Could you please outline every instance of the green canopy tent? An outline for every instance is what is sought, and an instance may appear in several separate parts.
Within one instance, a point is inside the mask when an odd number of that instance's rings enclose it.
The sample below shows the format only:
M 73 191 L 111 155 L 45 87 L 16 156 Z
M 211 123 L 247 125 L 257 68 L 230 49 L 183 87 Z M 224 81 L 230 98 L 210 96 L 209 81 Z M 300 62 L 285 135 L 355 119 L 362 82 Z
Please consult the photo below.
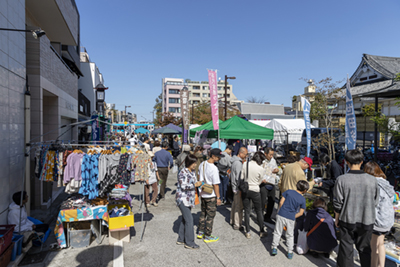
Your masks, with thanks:
M 220 132 L 219 134 L 221 139 L 253 139 L 272 140 L 274 135 L 274 130 L 262 127 L 247 121 L 237 116 L 235 116 L 225 121 L 220 121 Z M 205 130 L 209 130 L 208 137 L 211 138 L 218 138 L 218 131 L 213 130 L 213 125 L 211 121 L 201 126 L 190 130 L 190 136 L 194 137 L 197 131 Z

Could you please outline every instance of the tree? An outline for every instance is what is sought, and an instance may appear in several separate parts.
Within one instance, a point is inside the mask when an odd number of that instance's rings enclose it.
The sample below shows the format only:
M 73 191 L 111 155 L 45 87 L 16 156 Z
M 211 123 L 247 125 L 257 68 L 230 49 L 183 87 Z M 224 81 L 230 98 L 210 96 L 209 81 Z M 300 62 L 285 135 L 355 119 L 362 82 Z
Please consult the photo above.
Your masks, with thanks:
M 372 118 L 370 118 L 373 122 L 377 124 L 378 128 L 379 131 L 392 136 L 395 141 L 400 142 L 400 123 L 396 122 L 392 123 L 389 122 L 389 117 L 382 113 L 382 106 L 380 103 L 378 106 L 378 110 L 379 111 L 375 112 L 375 106 L 374 104 L 370 104 L 368 105 L 363 107 L 363 113 L 365 107 L 372 105 L 373 109 L 373 111 L 368 110 L 368 115 Z M 395 99 L 398 100 L 395 104 L 400 110 L 400 96 Z
M 155 122 L 156 122 L 156 125 L 163 127 L 171 123 L 175 125 L 180 126 L 182 123 L 182 119 L 180 118 L 175 117 L 172 113 L 168 112 L 163 112 L 165 113 L 161 113 L 160 118 L 157 118 Z
M 260 97 L 251 96 L 247 98 L 247 102 L 250 103 L 259 103 L 261 104 L 265 102 L 266 100 L 264 96 Z
M 156 112 L 156 117 L 154 122 L 156 126 L 159 126 L 158 122 L 162 117 L 162 92 L 155 100 L 156 104 L 153 106 L 155 107 L 153 107 Z
M 338 85 L 344 81 L 333 82 L 332 78 L 328 77 L 319 81 L 320 82 L 315 83 L 316 89 L 315 93 L 312 100 L 311 106 L 310 117 L 311 121 L 316 120 L 320 120 L 324 122 L 327 131 L 326 136 L 320 138 L 316 144 L 321 147 L 325 147 L 327 149 L 329 157 L 334 160 L 335 156 L 335 149 L 334 145 L 337 143 L 337 139 L 334 135 L 333 126 L 333 114 L 334 110 L 338 107 L 340 102 L 345 100 L 345 94 L 343 94 L 343 90 Z M 308 81 L 309 79 L 302 78 L 303 80 Z
M 211 111 L 211 107 L 209 102 L 205 102 L 194 106 L 193 109 L 193 123 L 192 121 L 192 117 L 189 118 L 192 123 L 195 124 L 199 124 L 201 125 L 206 123 L 212 120 Z M 227 112 L 227 119 L 228 119 L 235 116 L 240 114 L 240 110 L 233 108 L 228 103 Z M 220 120 L 224 120 L 224 103 L 220 103 L 219 108 L 219 118 Z M 192 116 L 192 114 L 189 115 Z

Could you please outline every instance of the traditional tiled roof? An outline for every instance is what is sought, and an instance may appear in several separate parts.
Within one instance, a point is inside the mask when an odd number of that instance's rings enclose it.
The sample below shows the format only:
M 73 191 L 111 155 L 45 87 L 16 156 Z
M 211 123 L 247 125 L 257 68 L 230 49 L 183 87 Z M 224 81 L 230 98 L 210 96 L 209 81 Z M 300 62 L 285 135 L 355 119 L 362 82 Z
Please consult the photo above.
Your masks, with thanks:
M 400 59 L 399 57 L 395 57 L 377 56 L 373 55 L 363 54 L 363 58 L 367 64 L 387 78 L 391 79 L 395 78 L 397 73 L 400 73 Z

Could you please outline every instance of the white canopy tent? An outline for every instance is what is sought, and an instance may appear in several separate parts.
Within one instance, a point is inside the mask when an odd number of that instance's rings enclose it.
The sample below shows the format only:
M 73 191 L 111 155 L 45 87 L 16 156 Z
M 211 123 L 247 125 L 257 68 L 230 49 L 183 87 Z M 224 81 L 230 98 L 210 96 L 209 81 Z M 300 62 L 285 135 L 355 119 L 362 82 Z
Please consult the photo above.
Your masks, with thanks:
M 262 127 L 264 127 L 272 120 L 248 120 L 251 122 Z
M 301 142 L 303 130 L 305 129 L 305 121 L 302 119 L 273 119 L 267 123 L 264 127 L 269 128 L 274 130 L 274 140 L 276 144 L 280 144 L 288 142 L 290 144 L 293 142 Z M 312 124 L 310 128 L 315 128 Z

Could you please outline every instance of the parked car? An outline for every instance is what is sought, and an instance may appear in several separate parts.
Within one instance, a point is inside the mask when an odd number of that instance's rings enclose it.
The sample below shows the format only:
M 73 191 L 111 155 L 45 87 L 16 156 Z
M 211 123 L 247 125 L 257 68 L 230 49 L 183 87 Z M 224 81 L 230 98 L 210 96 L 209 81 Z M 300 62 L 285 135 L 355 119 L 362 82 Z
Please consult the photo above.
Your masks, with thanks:
M 344 144 L 345 142 L 345 137 L 344 133 L 342 133 L 341 129 L 335 128 L 333 128 L 333 133 L 334 137 L 338 139 L 339 144 Z M 327 129 L 325 128 L 312 128 L 311 131 L 311 140 L 312 140 L 318 136 L 318 135 L 323 134 L 327 132 Z M 303 131 L 301 143 L 301 146 L 307 146 L 307 141 L 306 130 L 304 129 Z M 330 128 L 329 131 L 331 130 Z

